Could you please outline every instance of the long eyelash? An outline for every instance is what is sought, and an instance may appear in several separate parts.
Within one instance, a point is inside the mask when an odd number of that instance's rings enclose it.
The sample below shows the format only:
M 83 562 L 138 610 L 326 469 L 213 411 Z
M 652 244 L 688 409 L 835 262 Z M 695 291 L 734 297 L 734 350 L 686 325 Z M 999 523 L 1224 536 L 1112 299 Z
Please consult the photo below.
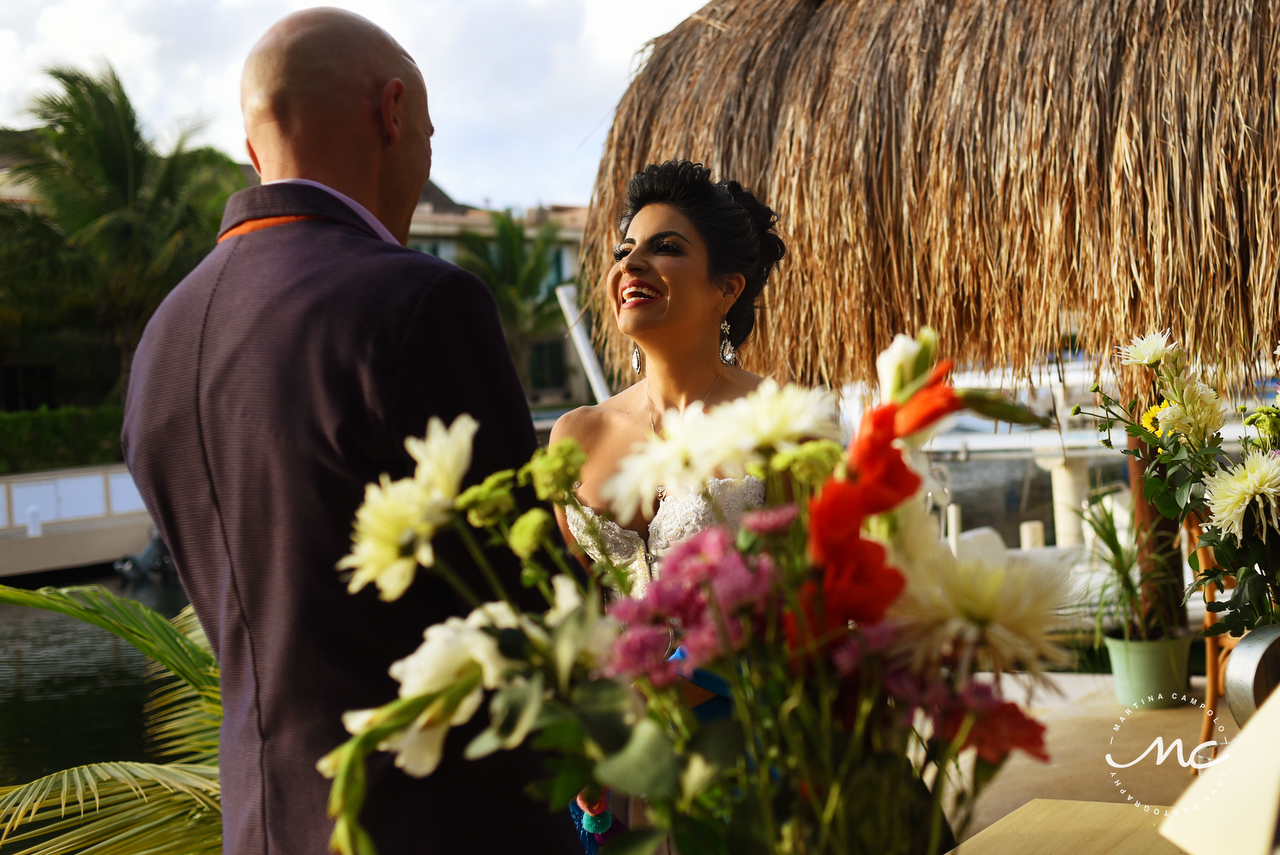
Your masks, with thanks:
M 621 243 L 615 246 L 613 253 L 614 262 L 619 261 L 629 253 L 629 249 L 625 249 Z

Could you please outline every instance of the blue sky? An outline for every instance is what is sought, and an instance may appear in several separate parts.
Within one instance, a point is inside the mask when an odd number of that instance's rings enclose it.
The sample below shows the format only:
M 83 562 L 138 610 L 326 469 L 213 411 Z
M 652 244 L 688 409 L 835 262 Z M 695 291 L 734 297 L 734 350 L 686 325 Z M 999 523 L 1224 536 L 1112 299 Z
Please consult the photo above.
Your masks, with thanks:
M 586 204 L 613 109 L 625 89 L 643 45 L 698 10 L 707 0 L 428 0 L 359 0 L 330 3 L 366 16 L 389 31 L 417 59 L 427 82 L 436 129 L 433 179 L 457 200 L 473 204 L 524 207 L 542 203 Z M 248 49 L 272 23 L 292 11 L 320 4 L 295 0 L 1 0 L 0 5 L 0 125 L 26 126 L 22 110 L 33 93 L 48 85 L 42 69 L 59 63 L 95 68 L 108 61 L 118 70 L 148 129 L 164 142 L 184 123 L 202 122 L 201 139 L 245 161 L 237 92 L 241 66 Z

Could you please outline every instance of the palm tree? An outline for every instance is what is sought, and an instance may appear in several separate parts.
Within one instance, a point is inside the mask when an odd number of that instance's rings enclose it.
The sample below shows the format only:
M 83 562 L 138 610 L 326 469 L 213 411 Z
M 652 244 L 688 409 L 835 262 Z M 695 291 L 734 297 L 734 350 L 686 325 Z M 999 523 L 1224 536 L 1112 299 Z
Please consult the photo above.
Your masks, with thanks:
M 25 785 L 0 788 L 0 845 L 10 845 L 13 855 L 49 855 L 90 850 L 99 855 L 219 855 L 222 848 L 222 821 L 217 756 L 222 709 L 215 658 L 189 606 L 171 622 L 143 605 L 94 586 L 28 591 L 0 585 L 0 603 L 29 606 L 59 612 L 106 629 L 138 648 L 153 660 L 153 675 L 162 681 L 147 707 L 147 734 L 167 763 L 115 762 L 89 764 L 49 775 Z
M 48 72 L 60 89 L 34 98 L 28 112 L 39 124 L 28 131 L 0 127 L 0 154 L 16 162 L 11 174 L 31 187 L 36 207 L 0 203 L 0 269 L 5 270 L 0 316 L 45 315 L 53 308 L 69 317 L 89 309 L 98 324 L 112 332 L 120 354 L 120 398 L 127 389 L 132 359 L 146 322 L 164 297 L 213 247 L 226 198 L 245 184 L 243 175 L 231 159 L 211 148 L 188 148 L 190 133 L 184 131 L 166 155 L 144 132 L 118 76 L 110 68 L 97 77 L 72 68 L 54 68 Z
M 551 272 L 551 261 L 558 230 L 554 223 L 546 222 L 539 229 L 531 242 L 526 238 L 524 221 L 515 218 L 509 211 L 490 213 L 494 234 L 491 239 L 466 229 L 459 236 L 460 249 L 457 259 L 460 266 L 474 273 L 487 285 L 494 295 L 511 354 L 526 392 L 531 391 L 530 372 L 530 347 L 535 340 L 556 330 L 562 321 L 559 308 L 553 293 L 543 293 L 543 285 Z

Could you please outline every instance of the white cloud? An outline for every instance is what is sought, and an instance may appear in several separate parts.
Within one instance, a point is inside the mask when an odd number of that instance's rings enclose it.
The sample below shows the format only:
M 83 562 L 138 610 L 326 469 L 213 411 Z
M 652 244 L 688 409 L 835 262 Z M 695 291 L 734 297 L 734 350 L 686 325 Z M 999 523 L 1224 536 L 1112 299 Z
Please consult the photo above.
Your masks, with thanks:
M 460 201 L 522 206 L 543 202 L 586 203 L 612 112 L 627 85 L 637 51 L 650 39 L 666 31 L 700 7 L 704 0 L 647 0 L 643 5 L 607 0 L 337 0 L 331 3 L 366 16 L 392 33 L 418 61 L 428 85 L 436 131 L 433 179 Z M 56 62 L 94 68 L 104 59 L 116 67 L 148 128 L 168 139 L 180 120 L 204 119 L 203 139 L 244 160 L 237 84 L 244 56 L 263 31 L 288 12 L 319 4 L 300 0 L 4 0 L 0 3 L 0 125 L 24 125 L 21 109 L 33 94 L 48 86 L 41 69 Z

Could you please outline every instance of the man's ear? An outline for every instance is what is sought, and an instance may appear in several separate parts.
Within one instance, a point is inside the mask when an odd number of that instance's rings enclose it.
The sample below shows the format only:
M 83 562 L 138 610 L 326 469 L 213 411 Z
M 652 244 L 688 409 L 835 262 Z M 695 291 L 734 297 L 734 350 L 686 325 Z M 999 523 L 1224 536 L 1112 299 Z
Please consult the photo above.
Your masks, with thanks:
M 403 118 L 401 114 L 404 102 L 405 86 L 402 80 L 398 78 L 393 78 L 384 85 L 381 95 L 380 112 L 380 128 L 384 141 L 391 146 L 397 145 L 403 135 Z
M 261 178 L 262 172 L 258 158 L 250 140 L 246 136 L 245 143 L 245 147 L 251 162 L 255 170 Z

